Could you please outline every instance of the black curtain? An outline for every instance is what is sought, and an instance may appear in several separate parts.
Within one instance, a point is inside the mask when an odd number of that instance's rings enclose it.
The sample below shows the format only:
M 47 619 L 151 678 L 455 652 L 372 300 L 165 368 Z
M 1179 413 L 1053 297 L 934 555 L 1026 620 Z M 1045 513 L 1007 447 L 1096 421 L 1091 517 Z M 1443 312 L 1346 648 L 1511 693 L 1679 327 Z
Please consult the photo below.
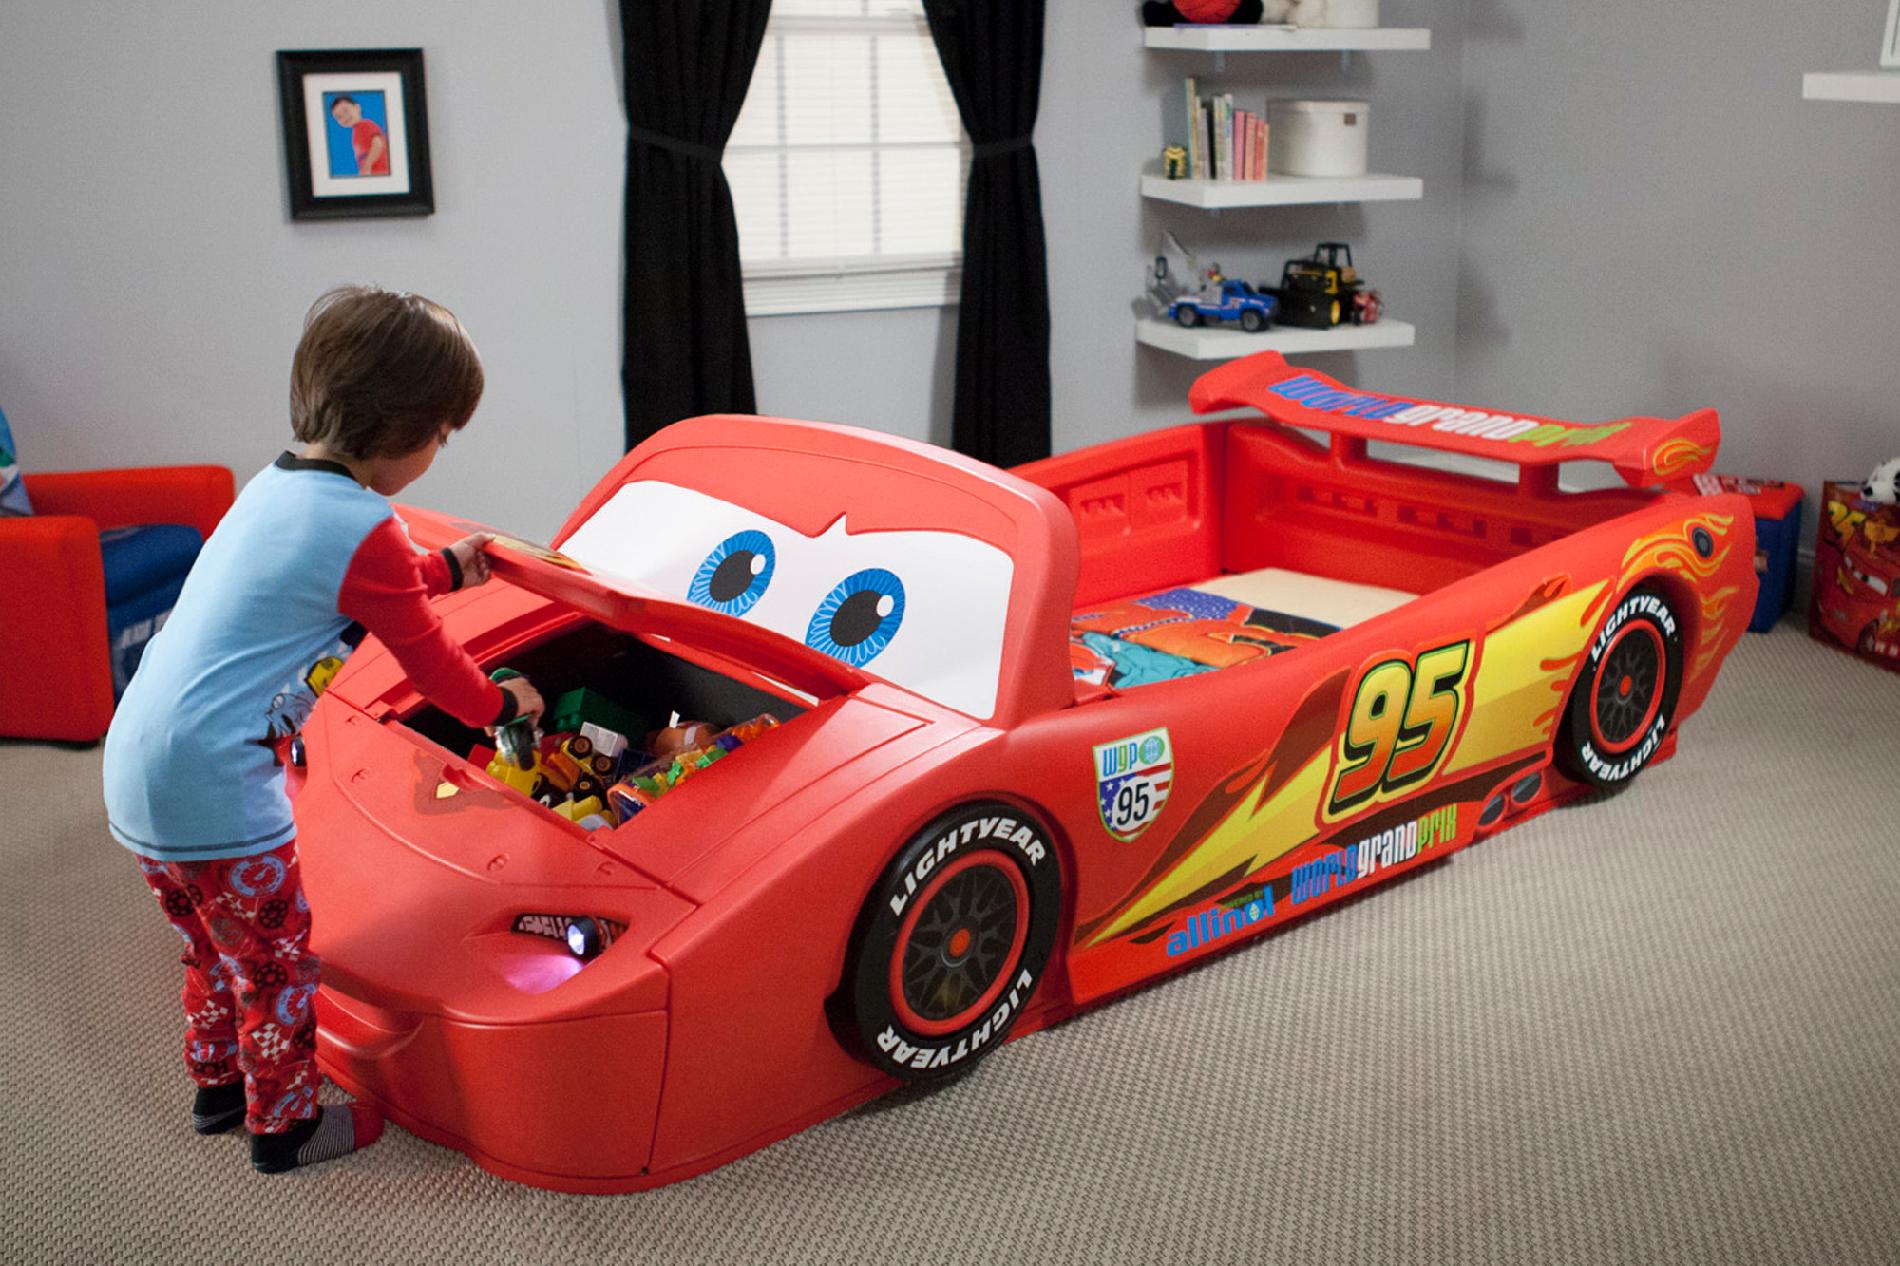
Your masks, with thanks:
M 1031 139 L 1037 113 L 1043 45 L 1044 0 L 923 0 L 931 33 L 974 150 L 966 200 L 956 373 L 953 443 L 958 451 L 1004 467 L 1050 455 L 1049 318 L 1045 244 L 1037 163 Z
M 626 274 L 623 301 L 623 381 L 628 448 L 675 420 L 709 412 L 755 412 L 735 217 L 720 157 L 743 103 L 766 27 L 771 0 L 619 0 L 629 135 L 625 213 Z

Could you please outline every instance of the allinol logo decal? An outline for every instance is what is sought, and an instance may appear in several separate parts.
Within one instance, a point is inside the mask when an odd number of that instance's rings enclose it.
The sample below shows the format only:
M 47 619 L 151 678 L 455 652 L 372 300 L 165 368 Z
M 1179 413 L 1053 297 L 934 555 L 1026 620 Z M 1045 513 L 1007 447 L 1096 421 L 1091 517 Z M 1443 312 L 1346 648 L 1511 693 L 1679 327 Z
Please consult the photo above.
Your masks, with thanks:
M 1166 956 L 1174 957 L 1247 929 L 1260 922 L 1272 918 L 1275 912 L 1272 885 L 1265 885 L 1248 900 L 1232 904 L 1218 903 L 1189 917 L 1184 927 L 1170 932 L 1166 942 Z
M 1092 748 L 1096 774 L 1098 813 L 1105 828 L 1114 839 L 1127 843 L 1135 839 L 1151 825 L 1168 799 L 1172 781 L 1173 759 L 1168 729 L 1162 727 Z

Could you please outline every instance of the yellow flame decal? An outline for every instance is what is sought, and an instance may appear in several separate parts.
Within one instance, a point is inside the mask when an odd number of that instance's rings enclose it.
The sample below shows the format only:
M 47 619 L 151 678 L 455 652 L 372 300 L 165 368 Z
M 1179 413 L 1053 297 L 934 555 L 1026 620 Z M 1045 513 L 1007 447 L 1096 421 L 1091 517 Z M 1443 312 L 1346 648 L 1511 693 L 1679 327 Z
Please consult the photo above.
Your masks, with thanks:
M 1573 669 L 1585 652 L 1603 582 L 1599 582 L 1544 605 L 1486 636 L 1471 692 L 1469 719 L 1442 774 L 1447 777 L 1549 742 Z
M 1699 444 L 1685 437 L 1677 437 L 1660 444 L 1655 451 L 1652 464 L 1653 471 L 1661 477 L 1668 478 L 1689 467 L 1705 461 L 1712 456 L 1714 449 L 1710 446 Z
M 1700 601 L 1703 619 L 1697 654 L 1690 676 L 1698 677 L 1705 671 L 1723 643 L 1727 627 L 1727 609 L 1731 600 L 1740 592 L 1739 586 L 1728 586 L 1702 597 Z
M 1734 521 L 1733 516 L 1708 514 L 1690 517 L 1639 538 L 1626 551 L 1623 568 L 1615 591 L 1620 594 L 1643 575 L 1661 570 L 1674 571 L 1704 581 L 1715 575 L 1726 559 L 1730 546 L 1712 549 L 1706 559 L 1697 551 L 1693 542 L 1694 528 L 1703 527 L 1718 542 L 1727 540 Z
M 1184 859 L 1093 936 L 1089 944 L 1099 944 L 1131 928 L 1244 865 L 1248 875 L 1310 840 L 1316 833 L 1315 817 L 1329 768 L 1331 748 L 1323 748 L 1271 797 L 1260 804 L 1257 783 Z
M 1638 539 L 1627 551 L 1617 592 L 1623 592 L 1641 577 L 1659 571 L 1671 571 L 1705 583 L 1720 571 L 1734 546 L 1730 538 L 1735 516 L 1708 514 L 1689 517 Z M 1715 657 L 1716 648 L 1724 643 L 1732 615 L 1730 600 L 1740 590 L 1736 587 L 1729 587 L 1698 596 L 1702 618 L 1695 656 L 1684 681 L 1700 677 Z M 1694 530 L 1699 527 L 1707 531 L 1718 544 L 1705 559 L 1694 547 Z
M 1465 770 L 1548 743 L 1573 668 L 1584 651 L 1604 584 L 1600 582 L 1538 607 L 1483 638 L 1464 728 L 1433 785 Z M 1182 860 L 1088 939 L 1091 945 L 1113 939 L 1241 868 L 1250 876 L 1319 835 L 1320 806 L 1328 784 L 1337 735 L 1262 803 L 1260 793 L 1270 773 L 1256 780 L 1234 806 Z

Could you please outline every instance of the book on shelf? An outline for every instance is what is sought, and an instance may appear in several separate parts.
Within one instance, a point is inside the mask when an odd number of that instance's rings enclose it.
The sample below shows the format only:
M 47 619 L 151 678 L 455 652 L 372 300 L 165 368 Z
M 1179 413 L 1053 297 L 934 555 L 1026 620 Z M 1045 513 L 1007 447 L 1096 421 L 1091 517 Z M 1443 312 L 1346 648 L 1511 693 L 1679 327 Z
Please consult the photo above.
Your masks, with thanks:
M 1270 129 L 1263 112 L 1238 108 L 1231 92 L 1201 96 L 1194 78 L 1186 78 L 1178 107 L 1169 106 L 1164 121 L 1165 145 L 1182 147 L 1186 151 L 1185 177 L 1194 180 L 1259 182 L 1266 180 Z

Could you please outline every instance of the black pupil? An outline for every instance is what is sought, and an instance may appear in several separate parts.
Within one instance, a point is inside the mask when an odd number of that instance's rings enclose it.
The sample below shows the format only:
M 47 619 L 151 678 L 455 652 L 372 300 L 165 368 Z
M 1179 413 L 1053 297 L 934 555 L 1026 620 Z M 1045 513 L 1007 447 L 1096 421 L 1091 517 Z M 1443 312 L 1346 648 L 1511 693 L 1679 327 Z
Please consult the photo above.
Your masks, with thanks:
M 754 574 L 752 564 L 756 554 L 748 550 L 735 550 L 719 563 L 709 582 L 709 592 L 714 601 L 729 602 L 746 592 L 753 580 Z
M 882 620 L 877 607 L 883 595 L 873 590 L 862 590 L 847 597 L 834 612 L 831 622 L 831 635 L 834 642 L 843 647 L 854 646 L 866 640 L 876 631 Z

